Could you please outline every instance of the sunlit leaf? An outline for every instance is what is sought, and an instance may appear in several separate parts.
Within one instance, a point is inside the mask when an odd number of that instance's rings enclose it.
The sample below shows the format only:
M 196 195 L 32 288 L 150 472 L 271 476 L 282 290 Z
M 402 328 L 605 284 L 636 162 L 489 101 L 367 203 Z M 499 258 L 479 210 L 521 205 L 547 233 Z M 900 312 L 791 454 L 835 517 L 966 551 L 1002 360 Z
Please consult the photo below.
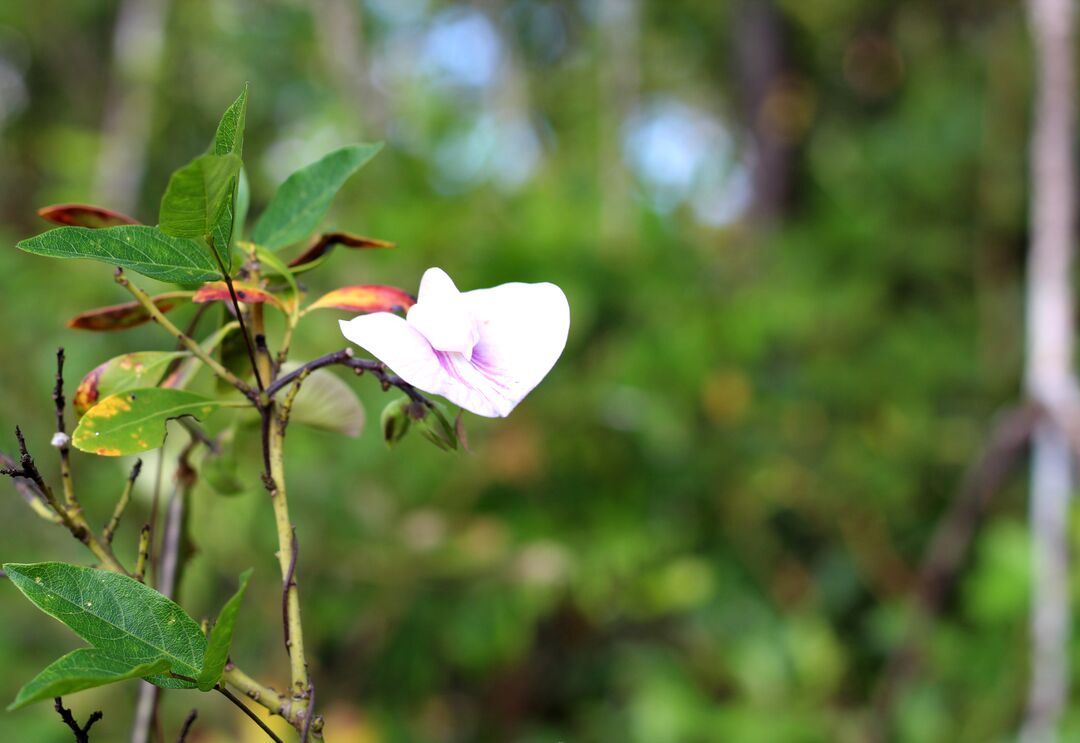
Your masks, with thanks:
M 144 662 L 133 662 L 97 648 L 81 648 L 63 656 L 48 666 L 19 691 L 15 699 L 8 707 L 9 711 L 39 701 L 67 695 L 79 691 L 134 678 L 140 678 L 167 672 L 172 664 L 165 656 L 154 661 Z
M 255 242 L 270 249 L 277 249 L 301 241 L 311 234 L 325 215 L 332 199 L 348 178 L 371 159 L 381 148 L 382 144 L 359 144 L 342 148 L 295 172 L 283 182 L 258 220 L 252 234 Z
M 278 298 L 269 292 L 257 286 L 240 282 L 233 282 L 233 287 L 239 301 L 246 304 L 269 303 L 283 309 L 281 302 Z M 192 299 L 194 303 L 204 303 L 216 301 L 231 302 L 231 296 L 227 285 L 223 282 L 215 282 L 206 284 L 196 291 Z
M 338 309 L 358 313 L 387 312 L 404 312 L 416 302 L 413 296 L 398 288 L 379 285 L 357 285 L 344 287 L 327 293 L 308 306 L 307 311 L 319 309 Z
M 216 131 L 212 148 L 213 154 L 218 155 L 234 154 L 242 155 L 248 96 L 248 84 L 246 82 L 243 89 L 237 98 L 226 110 L 221 117 Z
M 67 327 L 75 329 L 95 331 L 112 331 L 125 330 L 148 322 L 152 317 L 138 301 L 120 304 L 92 309 L 79 314 L 68 321 Z M 159 311 L 166 313 L 180 305 L 189 302 L 192 296 L 192 292 L 172 292 L 155 296 L 151 299 Z
M 77 414 L 81 416 L 101 399 L 117 393 L 139 388 L 156 386 L 161 380 L 170 365 L 176 360 L 190 356 L 190 352 L 136 352 L 112 358 L 95 368 L 82 379 L 73 397 L 73 406 Z
M 217 684 L 221 677 L 227 661 L 237 617 L 242 600 L 252 573 L 251 568 L 240 575 L 238 590 L 226 603 L 221 610 L 211 632 L 207 646 L 202 671 L 197 678 L 200 691 L 208 692 Z
M 214 247 L 223 258 L 223 263 L 227 269 L 231 268 L 231 243 L 242 231 L 249 204 L 249 193 L 246 177 L 241 166 L 237 175 L 232 181 L 228 199 L 215 221 L 212 234 Z M 245 82 L 242 92 L 224 113 L 216 130 L 211 152 L 219 156 L 233 154 L 238 157 L 242 155 L 248 96 L 248 86 Z
M 41 610 L 59 620 L 94 647 L 134 665 L 155 663 L 165 658 L 172 673 L 194 678 L 200 674 L 206 647 L 206 640 L 198 624 L 178 605 L 153 589 L 129 577 L 108 571 L 54 562 L 32 564 L 6 564 L 2 567 L 14 585 Z M 158 676 L 152 679 L 160 685 L 178 687 L 191 685 Z
M 344 232 L 330 232 L 319 235 L 303 253 L 291 261 L 287 266 L 303 271 L 314 267 L 313 263 L 328 254 L 335 246 L 340 245 L 350 248 L 359 249 L 383 249 L 396 247 L 394 243 Z
M 64 226 L 76 226 L 90 228 L 102 228 L 123 225 L 134 225 L 139 224 L 138 220 L 118 212 L 101 207 L 86 204 L 68 203 L 47 206 L 38 210 L 38 215 L 47 221 Z
M 160 447 L 165 439 L 167 420 L 189 415 L 201 419 L 221 406 L 221 402 L 182 390 L 161 388 L 144 388 L 120 393 L 104 398 L 84 414 L 72 435 L 72 443 L 78 449 L 103 456 L 118 456 L 134 454 Z
M 164 233 L 181 238 L 209 238 L 227 271 L 231 265 L 230 245 L 232 225 L 232 203 L 235 195 L 236 181 L 242 163 L 238 155 L 231 153 L 222 155 L 203 155 L 173 173 L 161 202 L 160 213 L 160 228 Z
M 125 225 L 100 229 L 91 229 L 83 227 L 64 227 L 55 229 L 18 243 L 16 247 L 27 252 L 51 257 L 88 258 L 135 271 L 151 278 L 166 282 L 193 284 L 220 278 L 220 273 L 204 245 L 196 241 L 172 237 L 153 227 L 141 225 Z

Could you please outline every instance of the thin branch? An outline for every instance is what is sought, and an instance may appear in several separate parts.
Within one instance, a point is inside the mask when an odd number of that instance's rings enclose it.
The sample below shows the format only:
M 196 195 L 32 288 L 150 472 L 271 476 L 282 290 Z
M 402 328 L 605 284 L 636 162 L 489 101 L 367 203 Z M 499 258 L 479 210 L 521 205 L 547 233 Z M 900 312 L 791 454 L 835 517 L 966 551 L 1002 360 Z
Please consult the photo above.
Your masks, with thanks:
M 15 474 L 10 474 L 15 490 L 39 517 L 48 522 L 57 525 L 62 523 L 60 516 L 50 508 L 44 495 L 37 487 L 33 481 Z M 6 454 L 0 453 L 0 471 L 14 473 L 18 471 L 18 465 Z
M 308 700 L 304 724 L 300 739 L 300 743 L 308 743 L 309 738 L 312 728 L 312 722 L 315 717 L 314 713 L 315 705 L 315 686 L 309 674 L 307 682 L 307 688 Z
M 277 736 L 251 709 L 222 685 L 218 684 L 214 688 L 236 706 L 240 709 L 251 719 L 276 743 L 283 743 L 282 739 Z
M 1040 406 L 1029 403 L 1006 412 L 999 417 L 978 456 L 969 468 L 947 512 L 939 523 L 922 564 L 914 592 L 915 612 L 905 638 L 891 654 L 874 696 L 877 724 L 888 723 L 893 705 L 901 695 L 901 691 L 914 676 L 921 662 L 921 648 L 927 634 L 927 626 L 935 620 L 954 585 L 977 529 L 991 501 L 1004 487 L 1009 477 L 1019 466 L 1036 424 L 1045 417 Z M 872 739 L 882 738 L 883 731 L 877 730 Z
M 388 372 L 386 366 L 380 362 L 372 359 L 355 358 L 353 350 L 349 347 L 338 351 L 326 354 L 311 361 L 278 378 L 266 391 L 268 396 L 272 397 L 287 385 L 303 374 L 328 366 L 339 364 L 352 369 L 358 374 L 368 371 L 381 382 L 384 390 L 396 387 L 413 400 L 430 408 L 433 404 L 413 386 L 396 375 Z
M 231 302 L 240 326 L 240 331 L 244 338 L 246 347 L 248 352 L 257 387 L 260 393 L 264 391 L 264 384 L 259 372 L 257 356 L 251 335 L 248 331 L 240 305 L 239 299 L 234 287 L 232 280 L 221 259 L 214 244 L 213 236 L 211 235 L 206 238 L 210 246 L 210 251 L 216 260 L 230 295 Z
M 246 397 L 254 402 L 258 402 L 259 394 L 254 390 L 249 385 L 223 366 L 203 349 L 201 345 L 186 335 L 161 312 L 146 293 L 128 280 L 121 269 L 117 269 L 115 273 L 115 281 L 128 290 L 152 318 L 156 322 L 187 348 L 194 356 L 198 358 L 218 376 L 242 392 Z
M 61 461 L 60 465 L 63 491 L 65 499 L 65 505 L 68 510 L 82 511 L 76 499 L 70 465 L 70 439 L 66 433 L 65 414 L 64 378 L 63 374 L 65 358 L 64 348 L 59 346 L 56 356 L 56 371 L 55 382 L 52 397 L 55 409 L 56 425 L 56 435 L 53 439 L 53 445 L 58 448 Z
M 197 709 L 193 708 L 189 713 L 183 724 L 177 739 L 177 743 L 185 743 L 189 732 L 197 718 L 198 714 Z
M 127 574 L 126 570 L 119 564 L 108 545 L 102 543 L 88 526 L 79 508 L 70 510 L 59 503 L 54 493 L 44 480 L 27 448 L 24 435 L 17 425 L 15 431 L 20 453 L 20 464 L 18 468 L 10 467 L 0 468 L 0 474 L 30 480 L 43 495 L 50 508 L 56 513 L 62 523 L 77 540 L 86 545 L 105 567 L 120 573 Z
M 151 537 L 151 528 L 149 523 L 143 525 L 140 531 L 137 556 L 133 578 L 140 582 L 144 581 L 145 572 L 150 551 Z
M 142 459 L 137 459 L 126 481 L 120 497 L 115 507 L 109 522 L 104 529 L 102 533 L 102 538 L 107 544 L 111 544 L 124 512 L 130 501 L 134 485 L 141 471 L 142 465 Z
M 76 743 L 89 743 L 89 732 L 91 728 L 95 723 L 103 718 L 103 714 L 100 710 L 92 713 L 85 724 L 86 725 L 80 726 L 73 716 L 70 710 L 64 707 L 60 696 L 54 699 L 54 708 L 64 722 L 74 734 Z

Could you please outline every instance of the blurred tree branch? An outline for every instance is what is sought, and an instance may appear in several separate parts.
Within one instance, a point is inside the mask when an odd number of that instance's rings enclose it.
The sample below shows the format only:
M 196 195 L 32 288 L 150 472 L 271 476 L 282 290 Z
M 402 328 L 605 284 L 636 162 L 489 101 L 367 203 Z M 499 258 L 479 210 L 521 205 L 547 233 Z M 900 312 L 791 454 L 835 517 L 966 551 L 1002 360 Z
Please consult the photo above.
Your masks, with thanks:
M 1075 185 L 1073 141 L 1075 137 L 1073 19 L 1071 0 L 1028 0 L 1028 14 L 1034 42 L 1036 89 L 1030 164 L 1030 247 L 1027 266 L 1026 309 L 1027 336 L 1025 386 L 1028 396 L 1052 413 L 1036 426 L 1033 437 L 1030 506 L 1033 583 L 1030 620 L 1032 669 L 1025 720 L 1020 739 L 1032 742 L 1053 740 L 1068 694 L 1068 642 L 1071 621 L 1069 605 L 1067 535 L 1069 500 L 1074 483 L 1069 438 L 1057 421 L 1074 408 L 1077 397 L 1072 367 L 1075 331 L 1072 274 L 1075 233 Z

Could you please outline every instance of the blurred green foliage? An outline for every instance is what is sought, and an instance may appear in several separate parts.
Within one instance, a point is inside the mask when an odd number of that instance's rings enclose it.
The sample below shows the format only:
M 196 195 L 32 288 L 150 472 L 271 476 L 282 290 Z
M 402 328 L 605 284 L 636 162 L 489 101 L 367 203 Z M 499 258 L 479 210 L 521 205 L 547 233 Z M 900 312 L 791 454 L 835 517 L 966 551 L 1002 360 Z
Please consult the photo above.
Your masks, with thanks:
M 744 214 L 735 181 L 694 169 L 703 156 L 733 172 L 755 166 L 755 147 L 740 109 L 739 43 L 760 43 L 743 19 L 751 0 L 489 0 L 483 3 L 207 0 L 144 4 L 165 9 L 160 67 L 152 64 L 153 36 L 122 37 L 129 65 L 113 64 L 114 36 L 129 5 L 101 0 L 17 0 L 0 5 L 0 233 L 8 245 L 44 229 L 33 210 L 48 203 L 99 199 L 103 125 L 128 91 L 144 109 L 145 170 L 133 205 L 101 203 L 152 221 L 170 172 L 203 151 L 221 110 L 250 81 L 245 157 L 256 215 L 285 175 L 343 143 L 386 139 L 388 147 L 337 196 L 326 225 L 396 241 L 395 251 L 336 252 L 327 266 L 303 277 L 313 291 L 366 281 L 414 288 L 424 267 L 443 266 L 464 290 L 513 280 L 558 282 L 573 308 L 569 347 L 549 377 L 506 421 L 468 420 L 471 454 L 447 455 L 413 435 L 388 453 L 374 423 L 388 399 L 369 379 L 357 379 L 369 426 L 358 440 L 307 430 L 290 434 L 290 477 L 301 548 L 301 589 L 319 696 L 331 741 L 633 741 L 638 743 L 860 741 L 876 726 L 897 742 L 1010 740 L 1021 715 L 1026 683 L 1027 539 L 1022 478 L 997 499 L 941 619 L 919 635 L 926 659 L 883 720 L 872 705 L 890 655 L 907 632 L 914 575 L 930 537 L 999 407 L 1017 398 L 1021 350 L 1029 48 L 1021 9 L 1004 1 L 777 0 L 787 64 L 763 103 L 787 149 L 792 199 L 771 227 Z M 0 268 L 4 326 L 2 432 L 23 424 L 42 463 L 51 463 L 49 394 L 55 345 L 67 347 L 71 380 L 123 351 L 172 348 L 153 328 L 93 335 L 63 328 L 76 311 L 125 300 L 104 265 L 55 262 L 7 250 Z M 250 446 L 239 457 L 245 492 L 225 499 L 201 487 L 195 505 L 197 550 L 180 595 L 193 616 L 212 615 L 231 591 L 238 567 L 256 566 L 233 652 L 255 674 L 283 677 L 272 522 Z M 0 585 L 2 697 L 77 641 Z M 67 536 L 38 522 L 14 495 L 1 500 L 0 560 L 86 559 Z M 114 462 L 78 457 L 75 473 L 92 518 L 105 522 L 124 475 Z M 102 706 L 101 740 L 126 738 L 134 685 L 73 695 L 77 714 Z M 46 705 L 0 716 L 3 740 L 64 741 L 65 732 Z M 225 706 L 200 699 L 199 741 L 225 740 L 258 732 Z M 305 324 L 294 357 L 309 358 L 344 345 L 330 313 Z M 705 144 L 656 123 L 634 136 L 635 115 L 676 110 Z M 116 538 L 130 552 L 143 514 L 131 514 Z M 164 707 L 175 729 L 191 700 L 173 693 Z M 1075 710 L 1064 733 L 1080 733 Z

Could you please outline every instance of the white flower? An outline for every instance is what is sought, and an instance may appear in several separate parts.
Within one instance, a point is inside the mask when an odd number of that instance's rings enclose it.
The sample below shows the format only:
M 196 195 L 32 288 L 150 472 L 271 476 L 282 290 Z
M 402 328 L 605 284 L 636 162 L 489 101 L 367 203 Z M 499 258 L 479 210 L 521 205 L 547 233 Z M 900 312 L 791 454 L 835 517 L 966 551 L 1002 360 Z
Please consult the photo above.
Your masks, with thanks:
M 447 274 L 439 268 L 429 268 L 421 279 L 417 303 L 408 310 L 406 318 L 385 312 L 367 314 L 340 323 L 345 338 L 366 349 L 414 387 L 441 396 L 474 413 L 489 417 L 505 417 L 549 373 L 565 347 L 570 322 L 568 301 L 560 288 L 550 283 L 512 283 L 461 293 Z

